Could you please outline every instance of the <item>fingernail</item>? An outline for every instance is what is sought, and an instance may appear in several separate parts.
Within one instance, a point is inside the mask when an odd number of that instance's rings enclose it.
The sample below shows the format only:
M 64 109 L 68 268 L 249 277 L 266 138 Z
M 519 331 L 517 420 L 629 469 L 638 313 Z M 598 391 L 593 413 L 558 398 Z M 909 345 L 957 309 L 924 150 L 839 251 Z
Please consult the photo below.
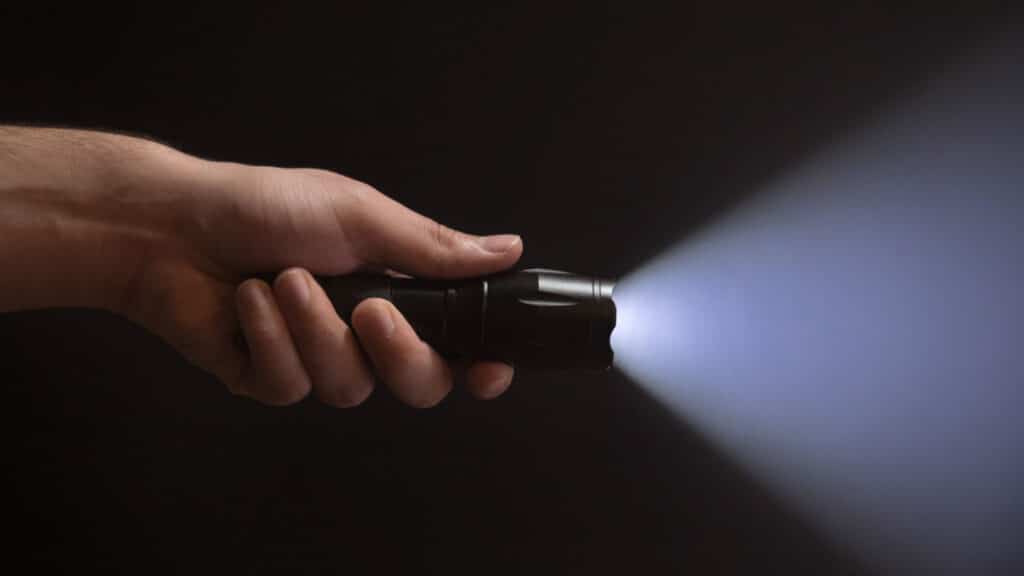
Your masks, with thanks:
M 485 251 L 498 254 L 506 252 L 513 248 L 520 240 L 519 235 L 510 234 L 485 236 L 478 239 L 478 245 Z
M 287 293 L 287 297 L 302 305 L 306 304 L 309 298 L 310 292 L 309 282 L 305 274 L 298 270 L 292 270 L 285 273 L 282 279 L 282 290 Z

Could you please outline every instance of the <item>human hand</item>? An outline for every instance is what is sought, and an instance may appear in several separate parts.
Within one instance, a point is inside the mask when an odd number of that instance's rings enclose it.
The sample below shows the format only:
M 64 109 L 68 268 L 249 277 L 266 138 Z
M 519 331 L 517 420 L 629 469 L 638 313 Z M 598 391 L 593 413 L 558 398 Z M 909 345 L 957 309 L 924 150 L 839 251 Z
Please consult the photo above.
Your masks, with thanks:
M 441 401 L 452 386 L 452 369 L 418 337 L 395 307 L 381 299 L 366 300 L 353 311 L 351 328 L 342 321 L 311 274 L 339 275 L 365 268 L 392 270 L 412 275 L 450 278 L 488 274 L 513 266 L 523 251 L 518 236 L 476 237 L 451 230 L 408 209 L 365 184 L 322 170 L 272 168 L 201 160 L 153 143 L 101 134 L 117 141 L 91 162 L 107 162 L 91 188 L 55 193 L 57 209 L 42 203 L 54 217 L 76 223 L 58 225 L 73 232 L 52 242 L 79 241 L 69 257 L 97 262 L 96 250 L 106 250 L 109 261 L 93 271 L 102 287 L 79 287 L 78 304 L 98 304 L 130 318 L 163 338 L 196 365 L 216 375 L 233 391 L 272 405 L 292 404 L 310 393 L 337 407 L 361 403 L 373 390 L 375 373 L 401 400 L 421 408 Z M 478 363 L 468 368 L 467 386 L 477 397 L 492 398 L 508 388 L 513 368 L 500 363 Z M 272 285 L 249 277 L 261 272 L 280 271 Z M 248 346 L 237 345 L 240 330 Z M 8 198 L 32 197 L 23 191 Z

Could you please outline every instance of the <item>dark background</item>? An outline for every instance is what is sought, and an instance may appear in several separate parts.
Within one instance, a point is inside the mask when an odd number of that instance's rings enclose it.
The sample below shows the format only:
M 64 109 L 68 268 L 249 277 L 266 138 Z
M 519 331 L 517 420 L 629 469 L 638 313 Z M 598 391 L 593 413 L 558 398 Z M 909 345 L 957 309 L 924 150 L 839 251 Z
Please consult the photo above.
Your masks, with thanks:
M 527 247 L 523 263 L 620 277 L 697 229 L 817 148 L 841 136 L 888 102 L 915 94 L 937 72 L 998 29 L 1008 15 L 998 6 L 947 8 L 878 2 L 835 7 L 829 2 L 755 8 L 722 2 L 687 3 L 655 9 L 550 2 L 518 7 L 345 4 L 315 10 L 279 2 L 230 7 L 185 4 L 129 10 L 37 6 L 16 14 L 3 9 L 0 121 L 104 128 L 145 133 L 195 154 L 244 162 L 329 168 L 363 180 L 436 219 L 471 232 L 522 232 Z M 458 390 L 437 409 L 416 412 L 379 389 L 364 406 L 340 412 L 309 401 L 284 410 L 232 398 L 211 378 L 188 366 L 158 340 L 118 318 L 92 311 L 58 310 L 0 316 L 3 448 L 10 489 L 3 494 L 3 557 L 41 571 L 315 572 L 624 573 L 862 573 L 873 568 L 820 536 L 619 373 L 524 377 L 499 401 L 479 403 Z

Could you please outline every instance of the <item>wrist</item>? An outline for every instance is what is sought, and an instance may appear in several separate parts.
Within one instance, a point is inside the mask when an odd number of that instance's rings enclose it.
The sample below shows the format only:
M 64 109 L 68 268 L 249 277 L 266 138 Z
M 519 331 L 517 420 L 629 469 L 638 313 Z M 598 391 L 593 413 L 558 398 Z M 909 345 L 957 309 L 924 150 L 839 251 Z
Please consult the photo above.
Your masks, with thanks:
M 71 306 L 101 308 L 119 312 L 133 278 L 142 265 L 173 237 L 179 210 L 174 208 L 185 199 L 181 168 L 200 161 L 156 143 L 113 134 L 64 130 L 0 128 L 0 233 L 5 240 L 0 248 L 0 310 Z

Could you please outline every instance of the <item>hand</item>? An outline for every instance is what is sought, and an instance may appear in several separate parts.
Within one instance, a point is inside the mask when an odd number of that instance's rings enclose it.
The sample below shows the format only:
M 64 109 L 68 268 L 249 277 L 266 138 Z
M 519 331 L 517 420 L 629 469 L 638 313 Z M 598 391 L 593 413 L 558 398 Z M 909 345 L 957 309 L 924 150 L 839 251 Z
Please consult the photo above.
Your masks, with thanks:
M 68 283 L 75 305 L 100 305 L 126 316 L 162 337 L 196 365 L 215 374 L 233 391 L 276 406 L 296 402 L 310 393 L 335 406 L 356 406 L 372 392 L 375 373 L 402 400 L 419 408 L 437 404 L 453 386 L 449 365 L 419 338 L 396 308 L 383 299 L 366 300 L 355 309 L 350 328 L 339 317 L 311 274 L 340 275 L 364 268 L 389 269 L 412 275 L 449 278 L 487 274 L 513 266 L 523 252 L 520 238 L 509 235 L 479 237 L 457 232 L 413 212 L 365 184 L 322 170 L 258 167 L 201 160 L 153 143 L 118 136 L 73 132 L 73 139 L 103 139 L 103 153 L 75 166 L 102 166 L 71 178 L 78 187 L 47 181 L 53 199 L 42 202 L 22 185 L 6 185 L 7 200 L 46 214 L 62 233 L 24 241 L 22 248 L 62 252 L 48 244 L 63 244 L 72 268 L 98 280 Z M 512 367 L 497 363 L 478 363 L 468 368 L 467 385 L 476 396 L 490 398 L 502 393 L 512 380 Z M 14 182 L 33 178 L 32 163 L 59 174 L 65 169 L 35 155 L 27 160 L 15 134 L 0 132 L 0 168 L 5 145 L 22 157 Z M 21 218 L 1 218 L 0 228 L 32 229 Z M 248 276 L 281 269 L 272 285 Z M 28 277 L 52 292 L 45 272 Z M 54 143 L 82 154 L 82 142 Z M 25 306 L 69 303 L 65 293 L 62 302 L 29 302 Z M 53 155 L 53 162 L 66 161 L 68 151 Z M 237 346 L 239 330 L 248 346 Z
M 432 406 L 441 400 L 451 387 L 452 378 L 449 366 L 418 337 L 396 308 L 384 300 L 369 300 L 355 309 L 352 319 L 358 342 L 309 273 L 341 275 L 364 267 L 389 268 L 414 275 L 441 277 L 471 276 L 495 272 L 513 265 L 521 255 L 522 243 L 515 235 L 481 238 L 455 232 L 409 210 L 366 185 L 330 172 L 205 163 L 196 169 L 200 185 L 193 189 L 185 209 L 189 226 L 180 238 L 188 248 L 159 247 L 141 267 L 127 309 L 129 315 L 168 340 L 198 365 L 214 372 L 235 391 L 276 405 L 298 401 L 311 390 L 321 399 L 337 406 L 352 406 L 366 398 L 374 386 L 370 366 L 400 399 L 415 406 Z M 491 397 L 505 390 L 512 376 L 510 367 L 498 364 L 479 364 L 469 369 L 469 386 L 478 396 Z M 271 285 L 251 278 L 235 288 L 248 271 L 285 269 Z M 249 355 L 234 347 L 232 338 L 239 323 L 249 347 Z

